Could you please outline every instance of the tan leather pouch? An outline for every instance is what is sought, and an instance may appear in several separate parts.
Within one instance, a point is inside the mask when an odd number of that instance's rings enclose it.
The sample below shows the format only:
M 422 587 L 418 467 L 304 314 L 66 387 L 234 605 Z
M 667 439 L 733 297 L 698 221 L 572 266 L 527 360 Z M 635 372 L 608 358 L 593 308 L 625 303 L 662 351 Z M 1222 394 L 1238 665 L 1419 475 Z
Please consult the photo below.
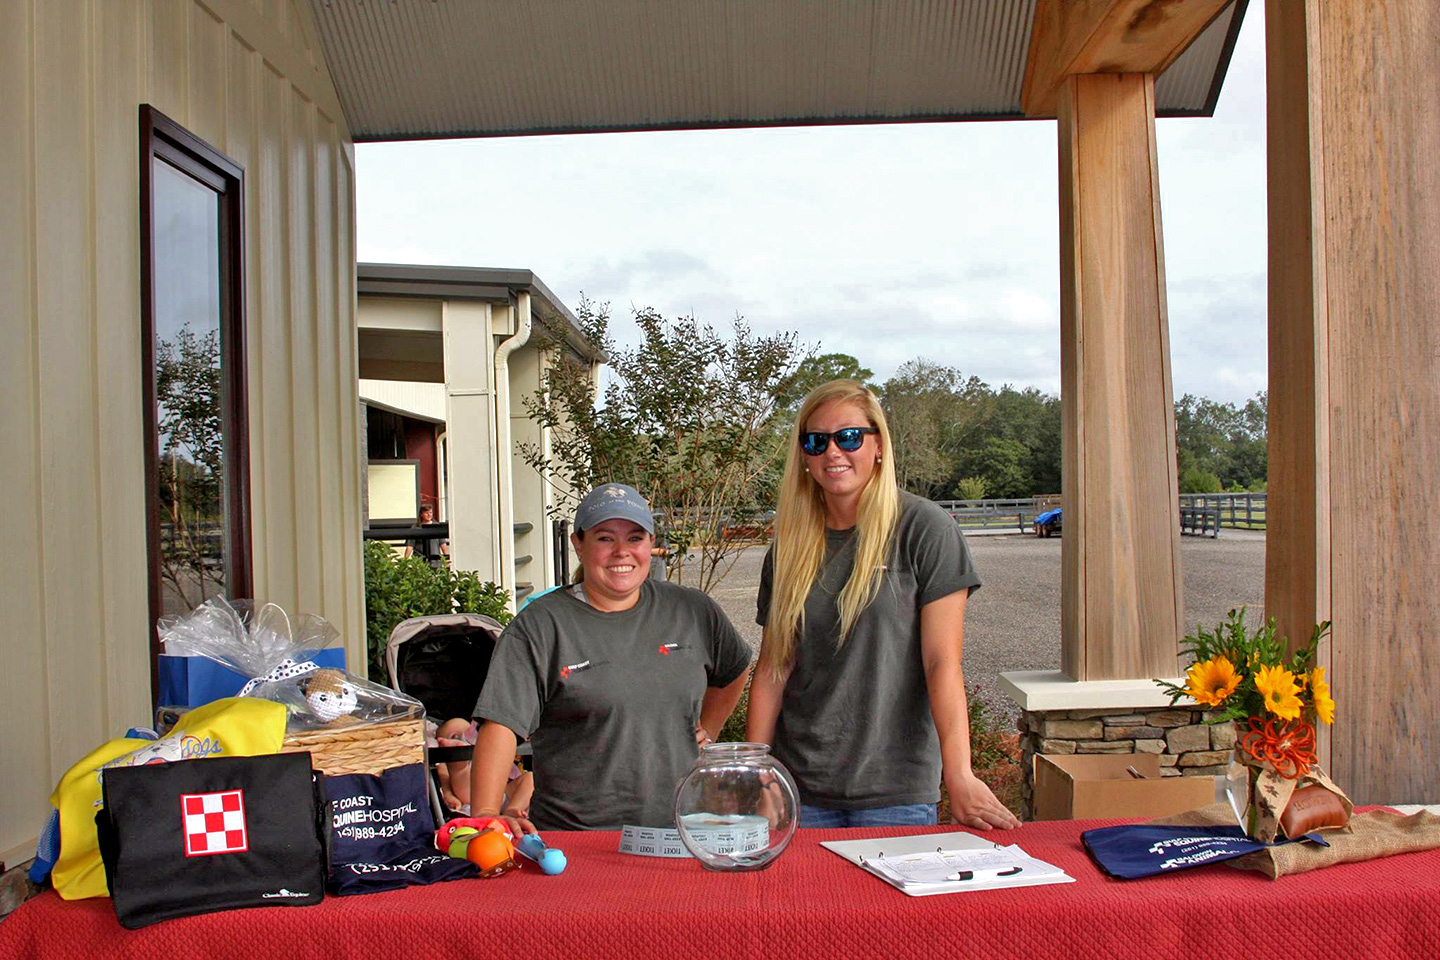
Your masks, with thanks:
M 1292 839 L 1317 830 L 1347 826 L 1351 815 L 1339 796 L 1322 786 L 1309 784 L 1294 791 L 1280 818 L 1279 825 L 1285 836 Z

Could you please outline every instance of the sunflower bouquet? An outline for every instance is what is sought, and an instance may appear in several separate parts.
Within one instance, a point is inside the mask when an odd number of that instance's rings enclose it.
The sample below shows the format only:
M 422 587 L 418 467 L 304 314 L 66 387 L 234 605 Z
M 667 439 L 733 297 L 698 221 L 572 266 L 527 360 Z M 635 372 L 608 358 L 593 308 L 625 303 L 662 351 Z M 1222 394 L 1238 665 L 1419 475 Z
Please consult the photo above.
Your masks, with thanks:
M 1310 782 L 1344 797 L 1317 766 L 1315 721 L 1332 724 L 1336 707 L 1322 666 L 1314 665 L 1319 644 L 1330 628 L 1329 621 L 1316 625 L 1309 642 L 1287 656 L 1285 639 L 1277 637 L 1273 618 L 1253 633 L 1246 627 L 1244 607 L 1233 611 L 1212 631 L 1200 626 L 1182 641 L 1181 652 L 1193 661 L 1181 685 L 1157 679 L 1156 683 L 1170 696 L 1172 706 L 1185 696 L 1211 710 L 1206 723 L 1233 722 L 1236 726 L 1236 759 L 1248 769 L 1249 791 L 1246 820 L 1247 833 L 1269 842 L 1275 838 L 1278 819 L 1296 788 Z

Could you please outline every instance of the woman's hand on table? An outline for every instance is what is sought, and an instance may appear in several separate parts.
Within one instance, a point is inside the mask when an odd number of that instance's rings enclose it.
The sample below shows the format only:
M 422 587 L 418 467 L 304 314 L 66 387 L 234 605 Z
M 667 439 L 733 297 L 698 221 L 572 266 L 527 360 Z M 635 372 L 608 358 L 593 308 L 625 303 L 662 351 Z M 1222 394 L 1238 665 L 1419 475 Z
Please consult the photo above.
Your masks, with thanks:
M 975 776 L 972 771 L 967 770 L 964 774 L 946 782 L 953 823 L 975 830 L 1009 829 L 1020 826 L 1018 818 L 997 799 L 989 787 Z

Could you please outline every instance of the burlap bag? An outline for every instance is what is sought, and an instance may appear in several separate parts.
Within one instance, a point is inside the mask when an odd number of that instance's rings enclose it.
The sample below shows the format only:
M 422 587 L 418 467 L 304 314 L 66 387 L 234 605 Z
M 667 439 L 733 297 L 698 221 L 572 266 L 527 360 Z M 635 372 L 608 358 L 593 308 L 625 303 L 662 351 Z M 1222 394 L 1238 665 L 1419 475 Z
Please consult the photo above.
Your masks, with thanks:
M 1440 815 L 1424 810 L 1409 816 L 1386 810 L 1376 810 L 1351 816 L 1347 829 L 1325 832 L 1324 837 L 1329 847 L 1303 842 L 1284 844 L 1228 861 L 1228 866 L 1261 872 L 1272 879 L 1348 862 L 1356 862 L 1440 847 Z M 1181 826 L 1213 826 L 1234 824 L 1234 813 L 1227 804 L 1215 804 L 1150 822 Z
M 1280 834 L 1279 822 L 1295 791 L 1303 786 L 1316 785 L 1327 790 L 1338 798 L 1348 818 L 1353 812 L 1353 801 L 1317 766 L 1311 767 L 1308 773 L 1297 778 L 1286 778 L 1270 767 L 1256 764 L 1243 757 L 1248 769 L 1258 769 L 1260 773 L 1255 783 L 1254 800 L 1258 815 L 1252 837 L 1264 843 L 1274 843 Z M 1330 830 L 1346 830 L 1346 827 L 1327 828 L 1327 838 Z

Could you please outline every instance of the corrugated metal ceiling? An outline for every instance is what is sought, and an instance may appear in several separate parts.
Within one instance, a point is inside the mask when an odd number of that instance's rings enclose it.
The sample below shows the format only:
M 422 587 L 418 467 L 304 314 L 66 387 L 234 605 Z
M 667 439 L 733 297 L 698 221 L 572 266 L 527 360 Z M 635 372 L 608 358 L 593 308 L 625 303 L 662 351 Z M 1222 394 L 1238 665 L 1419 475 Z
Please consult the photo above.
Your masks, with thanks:
M 324 51 L 355 141 L 560 132 L 790 124 L 1017 118 L 1035 0 L 345 0 L 310 0 Z M 1158 80 L 1157 99 L 1160 115 L 1205 114 L 1212 109 L 1238 24 L 1233 3 Z

